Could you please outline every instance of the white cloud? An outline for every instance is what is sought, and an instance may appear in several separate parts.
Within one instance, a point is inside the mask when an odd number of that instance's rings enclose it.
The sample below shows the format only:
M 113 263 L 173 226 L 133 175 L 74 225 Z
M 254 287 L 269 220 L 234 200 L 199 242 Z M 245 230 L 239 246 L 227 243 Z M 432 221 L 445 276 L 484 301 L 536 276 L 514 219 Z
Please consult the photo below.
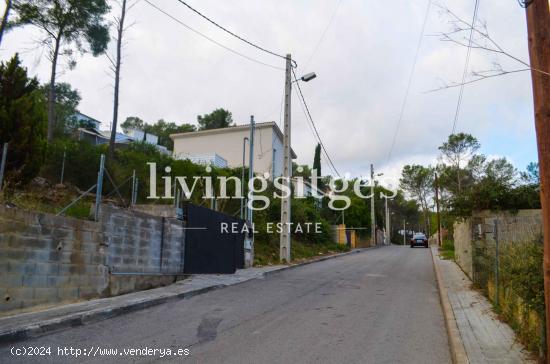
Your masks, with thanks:
M 319 77 L 302 87 L 323 140 L 340 172 L 368 173 L 370 163 L 392 175 L 398 175 L 403 164 L 428 163 L 437 157 L 437 148 L 451 131 L 457 99 L 457 88 L 428 94 L 424 92 L 438 86 L 438 79 L 457 82 L 462 74 L 465 50 L 429 36 L 424 38 L 411 92 L 392 158 L 388 161 L 389 150 L 413 59 L 427 1 L 368 2 L 359 0 L 344 0 L 328 32 L 307 69 L 298 69 L 299 74 L 315 70 Z M 150 122 L 163 118 L 177 123 L 195 122 L 196 116 L 220 107 L 229 109 L 238 123 L 246 123 L 252 113 L 259 120 L 279 120 L 284 75 L 280 72 L 246 60 L 207 41 L 174 22 L 142 1 L 129 13 L 129 22 L 138 22 L 127 33 L 121 95 L 120 113 L 122 120 L 128 116 L 138 116 Z M 337 0 L 319 0 L 314 3 L 294 0 L 261 1 L 245 0 L 190 0 L 191 4 L 234 31 L 268 48 L 284 53 L 291 52 L 300 65 L 308 59 L 328 21 Z M 485 81 L 466 87 L 458 129 L 478 136 L 486 154 L 503 154 L 519 163 L 535 159 L 533 115 L 530 76 L 525 73 Z M 79 89 L 83 97 L 81 110 L 98 118 L 108 127 L 112 112 L 112 80 L 107 72 L 108 62 L 105 57 L 94 58 L 88 55 L 80 59 L 76 69 L 65 74 L 61 79 Z M 481 5 L 480 17 L 487 20 L 492 36 L 514 55 L 528 60 L 524 10 L 512 2 L 488 0 Z M 283 66 L 285 61 L 264 54 L 224 34 L 176 2 L 166 0 L 154 2 L 190 26 L 242 53 L 268 63 Z M 315 142 L 295 95 L 293 99 L 293 145 L 301 163 L 312 164 Z M 38 32 L 27 27 L 14 30 L 4 38 L 0 58 L 4 60 L 27 47 Z M 37 65 L 38 51 L 22 53 L 24 64 L 44 82 L 48 79 L 49 65 L 45 58 Z M 432 8 L 427 28 L 428 35 L 448 29 L 448 23 Z M 483 69 L 495 58 L 491 55 L 475 50 L 472 55 L 472 68 Z M 460 15 L 470 19 L 470 3 L 455 0 L 445 3 Z M 501 145 L 496 132 L 510 137 L 512 145 Z M 513 67 L 509 61 L 502 59 L 503 65 Z M 330 171 L 325 162 L 323 172 Z

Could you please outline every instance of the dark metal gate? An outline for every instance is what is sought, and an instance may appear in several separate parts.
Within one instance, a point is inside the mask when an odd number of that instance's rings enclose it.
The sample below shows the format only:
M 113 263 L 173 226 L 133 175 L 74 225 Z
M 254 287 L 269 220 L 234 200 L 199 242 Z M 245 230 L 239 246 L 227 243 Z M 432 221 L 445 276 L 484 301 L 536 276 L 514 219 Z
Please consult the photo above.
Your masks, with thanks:
M 206 208 L 188 203 L 183 206 L 183 218 L 186 223 L 184 268 L 185 274 L 194 274 L 235 273 L 236 269 L 244 268 L 244 238 L 243 227 L 246 221 Z

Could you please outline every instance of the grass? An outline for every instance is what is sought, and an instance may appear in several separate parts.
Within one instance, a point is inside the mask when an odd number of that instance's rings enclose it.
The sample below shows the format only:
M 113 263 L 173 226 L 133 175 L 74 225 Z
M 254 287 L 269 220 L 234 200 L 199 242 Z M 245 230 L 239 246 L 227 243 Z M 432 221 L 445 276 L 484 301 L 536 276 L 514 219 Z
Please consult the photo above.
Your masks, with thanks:
M 3 194 L 1 202 L 13 204 L 19 208 L 31 211 L 56 214 L 78 197 L 78 191 L 72 187 L 28 186 L 22 190 L 13 190 Z M 94 200 L 93 196 L 86 196 L 75 204 L 64 213 L 65 216 L 81 219 L 90 219 L 91 206 Z
M 293 239 L 291 247 L 291 256 L 292 262 L 298 262 L 308 260 L 320 255 L 333 254 L 348 251 L 350 249 L 346 246 L 333 243 L 321 244 L 304 243 Z M 255 257 L 254 266 L 261 266 L 281 264 L 279 257 L 279 245 L 278 240 L 273 240 L 269 242 L 255 241 L 254 252 Z
M 440 255 L 442 259 L 449 260 L 455 260 L 455 255 L 454 242 L 451 240 L 444 239 L 446 240 L 443 240 L 441 248 L 439 248 Z

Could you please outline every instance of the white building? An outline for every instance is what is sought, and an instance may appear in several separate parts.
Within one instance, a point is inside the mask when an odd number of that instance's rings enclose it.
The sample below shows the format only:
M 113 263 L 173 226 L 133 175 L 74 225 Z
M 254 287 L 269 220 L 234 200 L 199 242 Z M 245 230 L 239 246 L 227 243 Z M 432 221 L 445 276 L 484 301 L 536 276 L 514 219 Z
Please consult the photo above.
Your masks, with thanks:
M 110 143 L 111 131 L 107 130 L 100 131 L 101 122 L 91 117 L 76 111 L 74 118 L 78 124 L 80 124 L 76 131 L 76 138 L 79 140 L 84 140 L 96 145 L 106 144 Z M 170 151 L 165 147 L 158 144 L 158 136 L 135 129 L 130 129 L 127 134 L 116 132 L 115 135 L 115 144 L 120 146 L 127 145 L 134 142 L 144 142 L 154 146 L 162 153 L 166 155 L 170 155 Z
M 215 158 L 220 158 L 226 162 L 228 167 L 234 168 L 242 166 L 243 152 L 243 140 L 250 137 L 250 125 L 240 125 L 231 127 L 176 134 L 170 136 L 174 142 L 174 157 L 178 159 L 200 160 L 204 161 L 206 155 Z M 254 172 L 258 174 L 268 173 L 275 177 L 283 175 L 283 134 L 275 122 L 256 123 L 254 150 Z M 249 166 L 249 145 L 247 141 L 245 155 L 245 166 Z M 292 159 L 297 157 L 292 150 Z M 210 164 L 216 165 L 213 158 Z

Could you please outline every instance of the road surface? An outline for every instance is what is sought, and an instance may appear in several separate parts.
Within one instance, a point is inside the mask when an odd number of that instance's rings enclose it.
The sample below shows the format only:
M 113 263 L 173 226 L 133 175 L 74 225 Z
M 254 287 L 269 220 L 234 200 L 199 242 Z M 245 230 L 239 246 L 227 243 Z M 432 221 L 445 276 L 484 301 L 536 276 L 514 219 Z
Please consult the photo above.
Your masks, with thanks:
M 374 249 L 288 270 L 266 277 L 179 301 L 169 303 L 100 322 L 52 334 L 12 345 L 0 347 L 0 362 L 93 363 L 107 362 L 242 363 L 450 363 L 449 349 L 429 249 L 396 247 Z M 50 347 L 51 356 L 14 358 L 9 352 L 14 347 Z M 117 349 L 116 356 L 98 356 L 104 349 Z M 131 355 L 122 350 L 132 349 L 142 350 Z M 152 349 L 171 349 L 171 356 L 166 350 L 153 352 Z M 58 348 L 66 349 L 62 357 Z M 87 354 L 96 356 L 82 356 L 85 349 Z M 185 349 L 189 349 L 189 355 L 185 357 Z M 76 359 L 77 349 L 82 350 Z

